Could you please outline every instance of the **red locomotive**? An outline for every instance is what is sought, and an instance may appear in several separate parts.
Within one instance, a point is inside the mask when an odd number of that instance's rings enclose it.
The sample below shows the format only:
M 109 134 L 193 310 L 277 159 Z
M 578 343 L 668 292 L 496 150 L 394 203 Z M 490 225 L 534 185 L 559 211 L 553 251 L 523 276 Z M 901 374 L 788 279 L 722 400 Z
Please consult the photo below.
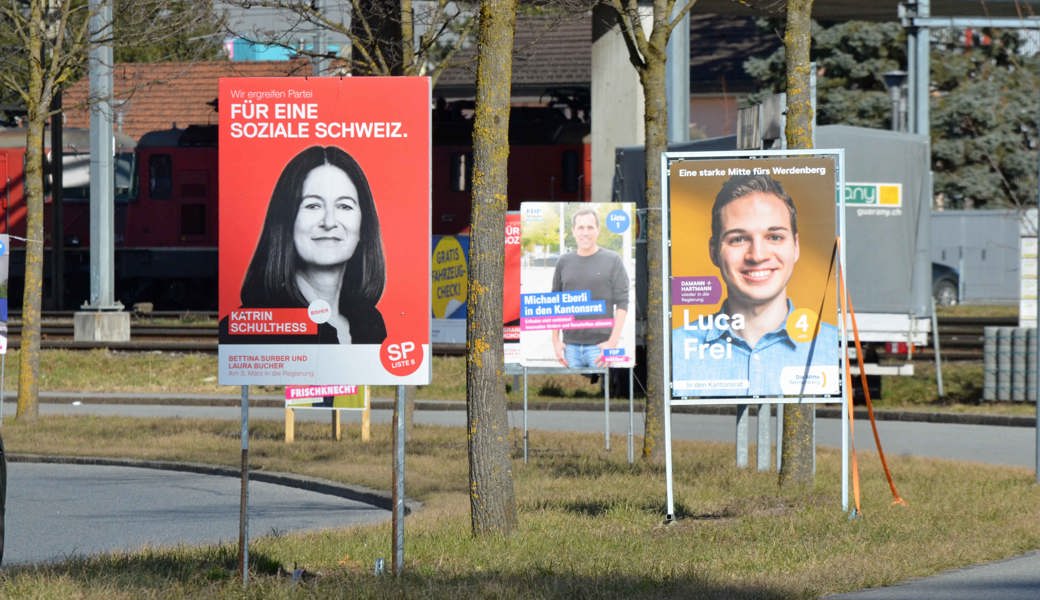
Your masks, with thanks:
M 136 144 L 126 136 L 116 135 L 115 297 L 126 306 L 149 301 L 159 310 L 216 310 L 218 186 L 216 126 L 208 125 L 146 133 Z M 511 113 L 508 200 L 510 210 L 517 210 L 521 201 L 581 201 L 590 198 L 588 124 L 551 105 L 542 107 L 515 107 Z M 54 269 L 55 215 L 50 194 L 45 201 L 45 308 L 70 310 L 79 306 L 89 297 L 89 139 L 84 129 L 66 129 L 63 133 L 63 197 L 60 214 L 62 260 L 60 270 Z M 472 164 L 472 104 L 441 104 L 433 111 L 434 141 L 432 164 L 433 234 L 456 234 L 469 230 Z M 21 305 L 24 268 L 25 220 L 24 188 L 25 130 L 0 130 L 0 232 L 11 234 L 12 249 L 9 296 L 13 308 Z M 61 277 L 60 298 L 55 298 L 54 277 Z

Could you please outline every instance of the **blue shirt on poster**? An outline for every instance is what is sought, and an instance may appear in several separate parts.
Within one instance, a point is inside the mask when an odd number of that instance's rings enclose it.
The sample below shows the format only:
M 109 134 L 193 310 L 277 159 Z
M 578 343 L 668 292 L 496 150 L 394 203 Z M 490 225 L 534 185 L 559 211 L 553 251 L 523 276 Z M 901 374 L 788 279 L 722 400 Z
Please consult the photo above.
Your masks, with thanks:
M 719 321 L 713 318 L 709 327 L 702 329 L 676 328 L 672 333 L 672 371 L 673 397 L 777 397 L 785 395 L 796 395 L 807 365 L 811 367 L 806 395 L 837 394 L 840 346 L 837 327 L 821 321 L 815 342 L 798 342 L 792 339 L 783 325 L 763 336 L 753 348 L 730 330 L 717 327 Z M 784 367 L 797 367 L 789 376 L 789 385 L 783 386 Z M 788 299 L 788 316 L 794 308 Z

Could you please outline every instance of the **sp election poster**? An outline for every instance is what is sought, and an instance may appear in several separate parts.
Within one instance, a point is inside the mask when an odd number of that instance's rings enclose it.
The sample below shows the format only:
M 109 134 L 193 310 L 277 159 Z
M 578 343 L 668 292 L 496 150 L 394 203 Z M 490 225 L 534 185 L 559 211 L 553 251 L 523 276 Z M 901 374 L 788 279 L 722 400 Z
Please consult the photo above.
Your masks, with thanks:
M 219 103 L 220 233 L 219 258 L 219 381 L 224 385 L 427 384 L 430 377 L 430 179 L 431 123 L 429 79 L 418 77 L 363 77 L 355 78 L 233 78 L 220 80 Z

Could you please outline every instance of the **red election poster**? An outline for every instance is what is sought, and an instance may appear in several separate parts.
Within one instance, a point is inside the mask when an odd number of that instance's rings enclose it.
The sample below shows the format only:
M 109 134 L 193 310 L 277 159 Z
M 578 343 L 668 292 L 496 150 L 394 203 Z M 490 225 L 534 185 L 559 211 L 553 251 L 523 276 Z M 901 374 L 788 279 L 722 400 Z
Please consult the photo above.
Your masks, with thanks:
M 220 186 L 219 251 L 219 380 L 222 385 L 320 385 L 327 384 L 422 385 L 430 382 L 430 197 L 431 120 L 429 79 L 421 77 L 362 77 L 354 78 L 226 78 L 219 81 L 219 159 Z

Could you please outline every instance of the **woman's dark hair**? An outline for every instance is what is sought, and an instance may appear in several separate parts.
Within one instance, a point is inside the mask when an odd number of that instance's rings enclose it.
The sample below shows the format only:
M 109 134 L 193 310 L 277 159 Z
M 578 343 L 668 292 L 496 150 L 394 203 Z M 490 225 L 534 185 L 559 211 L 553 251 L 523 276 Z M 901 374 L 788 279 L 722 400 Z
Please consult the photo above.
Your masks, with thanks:
M 797 234 L 797 211 L 793 200 L 784 190 L 780 183 L 768 175 L 735 175 L 725 182 L 716 197 L 712 208 L 711 221 L 711 237 L 709 243 L 711 255 L 714 260 L 721 242 L 722 228 L 721 214 L 724 207 L 735 200 L 757 192 L 773 195 L 782 200 L 789 211 L 790 217 L 791 234 Z
M 283 170 L 273 190 L 261 234 L 241 287 L 241 302 L 248 307 L 278 307 L 306 305 L 306 301 L 296 284 L 295 275 L 301 262 L 294 245 L 293 229 L 301 201 L 304 180 L 313 169 L 326 164 L 342 169 L 356 186 L 361 214 L 360 239 L 353 255 L 347 262 L 340 294 L 340 311 L 342 315 L 353 302 L 364 301 L 374 306 L 382 295 L 385 281 L 385 266 L 378 217 L 368 181 L 356 160 L 338 147 L 311 146 L 293 157 Z

